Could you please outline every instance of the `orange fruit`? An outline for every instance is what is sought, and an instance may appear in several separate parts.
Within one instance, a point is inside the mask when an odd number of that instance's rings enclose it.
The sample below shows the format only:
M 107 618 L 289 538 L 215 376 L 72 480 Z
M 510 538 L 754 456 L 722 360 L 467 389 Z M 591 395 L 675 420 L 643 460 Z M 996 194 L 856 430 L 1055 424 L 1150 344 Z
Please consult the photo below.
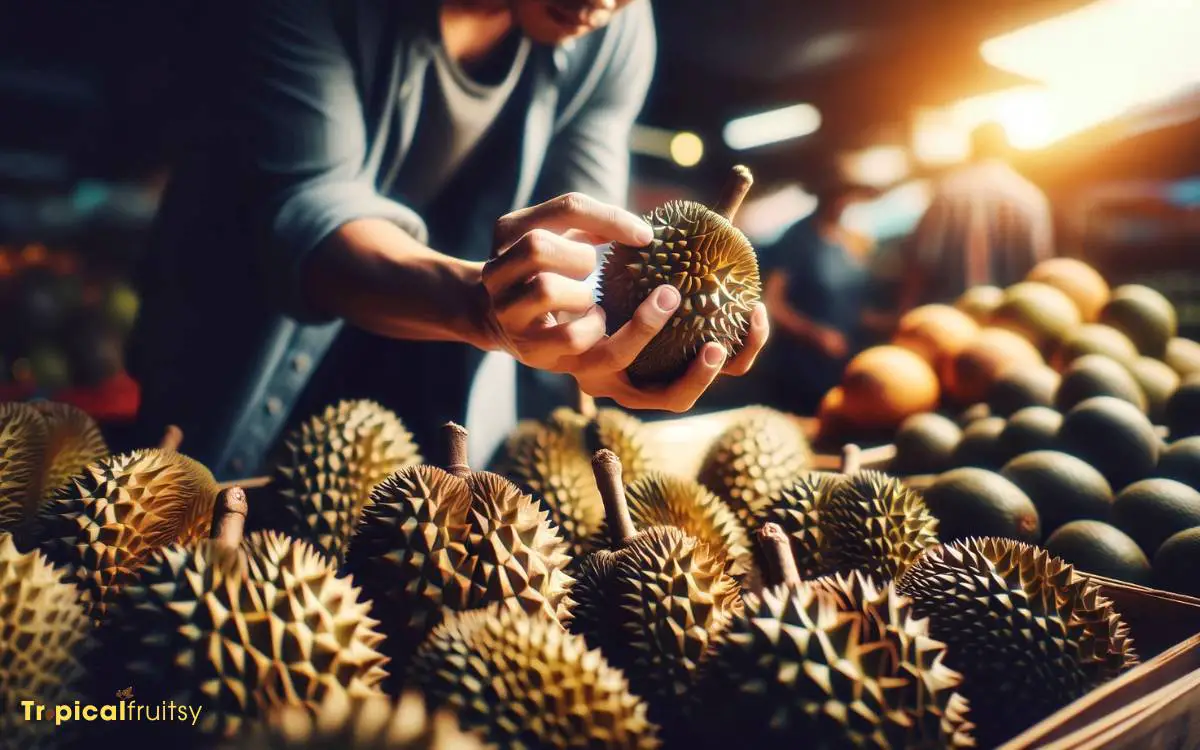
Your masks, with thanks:
M 903 347 L 887 345 L 869 348 L 858 355 L 848 364 L 842 382 L 842 405 L 839 411 L 849 425 L 861 429 L 893 429 L 910 415 L 935 410 L 940 396 L 940 388 L 935 371 L 923 357 Z
M 978 334 L 979 326 L 971 316 L 953 307 L 946 305 L 933 304 L 919 307 L 908 312 L 900 320 L 893 340 L 894 344 L 910 350 L 920 355 L 936 369 L 946 357 L 953 358 Z
M 1038 263 L 1027 276 L 1026 280 L 1039 282 L 1055 287 L 1071 298 L 1079 310 L 1085 323 L 1095 322 L 1110 296 L 1110 287 L 1103 277 L 1091 266 L 1078 259 L 1063 257 L 1055 257 Z
M 993 385 L 1012 367 L 1044 364 L 1043 359 L 1037 348 L 1020 334 L 1002 328 L 984 328 L 954 359 L 946 361 L 941 373 L 943 386 L 953 400 L 962 405 L 985 401 Z

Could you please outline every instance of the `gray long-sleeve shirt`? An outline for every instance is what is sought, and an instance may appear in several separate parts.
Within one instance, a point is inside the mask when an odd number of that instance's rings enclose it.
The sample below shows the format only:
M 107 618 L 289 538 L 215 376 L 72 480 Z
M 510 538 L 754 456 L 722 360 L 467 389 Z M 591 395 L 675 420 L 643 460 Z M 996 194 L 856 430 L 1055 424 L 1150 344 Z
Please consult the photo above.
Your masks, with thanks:
M 485 259 L 494 220 L 503 213 L 573 189 L 619 205 L 625 202 L 628 179 L 628 135 L 645 97 L 654 62 L 654 31 L 648 0 L 636 1 L 605 28 L 560 48 L 532 47 L 520 83 L 495 128 L 503 134 L 487 153 L 475 154 L 490 179 L 473 181 L 441 244 L 418 211 L 394 198 L 404 190 L 393 182 L 408 156 L 421 112 L 425 76 L 438 45 L 438 0 L 247 0 L 224 23 L 239 31 L 228 47 L 231 75 L 214 80 L 206 99 L 203 138 L 176 168 L 160 213 L 143 282 L 143 307 L 130 355 L 131 369 L 142 385 L 141 424 L 147 437 L 172 422 L 185 430 L 185 450 L 225 479 L 260 471 L 305 385 L 342 325 L 305 309 L 299 290 L 300 266 L 306 255 L 341 225 L 358 218 L 385 218 L 444 252 L 471 259 Z

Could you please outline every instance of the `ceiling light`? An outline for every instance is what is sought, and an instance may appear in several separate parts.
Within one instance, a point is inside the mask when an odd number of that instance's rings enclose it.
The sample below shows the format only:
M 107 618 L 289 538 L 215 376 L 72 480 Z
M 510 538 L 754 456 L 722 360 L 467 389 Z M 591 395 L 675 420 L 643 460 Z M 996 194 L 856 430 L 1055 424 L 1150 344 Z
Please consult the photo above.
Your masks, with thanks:
M 907 177 L 910 171 L 908 152 L 900 146 L 876 146 L 846 155 L 843 162 L 846 175 L 854 182 L 871 187 L 882 188 L 895 184 Z
M 631 132 L 630 148 L 633 153 L 672 161 L 683 167 L 693 167 L 702 160 L 704 153 L 704 142 L 697 134 L 687 131 L 678 131 L 639 124 L 635 124 Z
M 804 136 L 817 132 L 821 125 L 820 112 L 811 104 L 798 104 L 735 119 L 725 125 L 723 133 L 725 143 L 733 150 L 745 150 Z
M 677 164 L 683 167 L 692 167 L 699 163 L 703 157 L 704 147 L 702 139 L 693 132 L 684 131 L 676 134 L 670 140 L 669 149 L 671 157 Z

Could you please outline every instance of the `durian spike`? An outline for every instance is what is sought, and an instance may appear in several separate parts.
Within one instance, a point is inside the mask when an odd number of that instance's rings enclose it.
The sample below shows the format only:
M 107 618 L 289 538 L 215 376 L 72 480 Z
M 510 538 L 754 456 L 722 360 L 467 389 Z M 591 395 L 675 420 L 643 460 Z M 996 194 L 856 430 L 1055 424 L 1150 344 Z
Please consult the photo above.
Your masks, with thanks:
M 595 479 L 604 504 L 606 519 L 610 534 L 611 547 L 615 550 L 620 548 L 637 534 L 627 503 L 622 477 L 622 468 L 620 460 L 616 454 L 606 448 L 594 453 L 592 463 Z
M 765 583 L 772 586 L 781 585 L 794 586 L 800 583 L 801 579 L 788 536 L 777 523 L 766 523 L 756 532 L 757 540 L 762 550 L 766 566 Z
M 718 201 L 712 206 L 712 210 L 724 217 L 732 223 L 745 197 L 753 184 L 753 177 L 749 169 L 743 165 L 737 165 L 732 168 L 732 172 Z
M 844 446 L 842 452 L 841 473 L 847 476 L 856 474 L 861 471 L 862 457 L 861 458 L 862 451 L 858 445 L 852 443 Z
M 166 451 L 177 452 L 182 444 L 183 434 L 181 428 L 176 425 L 168 425 L 158 446 L 160 450 Z
M 584 417 L 590 420 L 594 419 L 597 415 L 597 411 L 594 398 L 582 390 L 578 383 L 575 384 L 576 391 L 577 411 Z
M 443 434 L 446 453 L 446 471 L 460 478 L 466 479 L 472 473 L 469 465 L 467 448 L 468 432 L 464 427 L 449 421 L 443 428 Z
M 247 496 L 244 490 L 237 485 L 221 491 L 216 499 L 210 533 L 210 537 L 222 545 L 232 548 L 238 548 L 243 540 L 245 520 L 248 510 Z

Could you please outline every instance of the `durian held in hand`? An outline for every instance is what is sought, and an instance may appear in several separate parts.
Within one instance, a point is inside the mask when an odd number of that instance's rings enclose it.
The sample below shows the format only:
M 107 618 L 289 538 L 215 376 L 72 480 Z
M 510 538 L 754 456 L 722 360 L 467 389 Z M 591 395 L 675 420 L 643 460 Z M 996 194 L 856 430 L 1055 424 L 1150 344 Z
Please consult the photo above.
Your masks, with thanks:
M 652 526 L 637 530 L 629 511 L 619 460 L 611 451 L 597 451 L 592 463 L 604 505 L 611 548 L 589 555 L 581 564 L 570 596 L 575 603 L 571 631 L 583 635 L 591 647 L 599 647 L 614 665 L 624 670 L 635 693 L 648 699 L 652 720 L 670 724 L 690 689 L 713 640 L 742 609 L 741 586 L 728 572 L 729 562 L 721 545 L 710 545 L 673 526 Z
M 267 709 L 284 704 L 317 707 L 333 691 L 347 691 L 351 697 L 378 694 L 388 660 L 378 649 L 383 638 L 367 614 L 369 606 L 350 577 L 340 576 L 331 561 L 307 543 L 270 530 L 243 536 L 247 507 L 245 491 L 235 486 L 222 491 L 211 520 L 211 537 L 187 545 L 175 544 L 156 552 L 113 602 L 111 615 L 99 632 L 106 648 L 119 657 L 118 675 L 107 675 L 116 686 L 135 684 L 139 694 L 204 708 L 194 728 L 186 723 L 166 731 L 229 737 Z M 136 725 L 130 732 L 162 731 L 160 726 Z
M 757 532 L 769 586 L 759 595 L 747 596 L 746 610 L 720 635 L 689 703 L 694 746 L 705 748 L 751 747 L 766 750 L 792 748 L 958 748 L 974 746 L 967 702 L 959 692 L 963 677 L 945 665 L 946 645 L 930 637 L 927 622 L 916 617 L 910 600 L 898 594 L 893 584 L 879 586 L 861 573 L 802 583 L 786 534 L 769 522 Z
M 362 586 L 387 630 L 389 655 L 401 662 L 439 619 L 443 611 L 466 611 L 496 602 L 552 619 L 567 618 L 566 592 L 571 580 L 564 570 L 569 560 L 561 533 L 537 500 L 497 474 L 472 471 L 468 464 L 466 429 L 452 423 L 443 427 L 447 468 L 429 465 L 405 467 L 377 485 L 349 545 L 346 565 Z
M 640 248 L 614 243 L 601 269 L 601 300 L 610 334 L 631 320 L 638 306 L 658 287 L 667 283 L 678 290 L 682 299 L 673 316 L 626 370 L 631 383 L 639 387 L 668 384 L 680 378 L 705 343 L 717 342 L 732 359 L 742 349 L 762 290 L 756 254 L 747 237 L 731 223 L 753 181 L 750 171 L 742 165 L 734 169 L 723 194 L 711 209 L 693 201 L 673 201 L 654 210 L 645 218 L 654 230 L 654 240 Z

